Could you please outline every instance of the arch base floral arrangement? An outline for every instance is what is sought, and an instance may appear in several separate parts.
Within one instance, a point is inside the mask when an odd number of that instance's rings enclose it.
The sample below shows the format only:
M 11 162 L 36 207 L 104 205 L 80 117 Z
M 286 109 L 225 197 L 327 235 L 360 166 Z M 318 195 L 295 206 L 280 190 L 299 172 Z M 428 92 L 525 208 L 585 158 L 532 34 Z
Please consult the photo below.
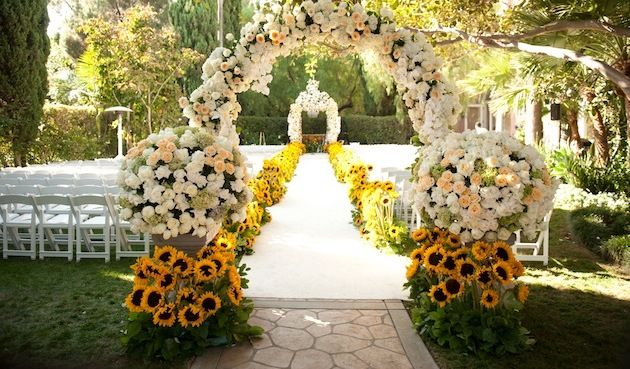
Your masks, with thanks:
M 338 104 L 326 92 L 320 91 L 318 87 L 319 82 L 312 79 L 307 82 L 306 90 L 300 93 L 293 104 L 291 104 L 288 119 L 288 134 L 291 142 L 302 142 L 302 112 L 305 111 L 309 113 L 317 113 L 324 111 L 327 117 L 327 127 L 325 143 L 329 143 L 336 142 L 341 129 L 341 119 L 338 113 Z
M 420 334 L 430 338 L 440 345 L 462 352 L 500 354 L 521 352 L 535 342 L 521 323 L 520 313 L 529 294 L 528 287 L 517 279 L 524 274 L 524 268 L 514 256 L 509 245 L 502 241 L 491 242 L 477 241 L 469 247 L 463 244 L 458 235 L 439 229 L 420 228 L 412 232 L 412 237 L 418 247 L 410 254 L 411 263 L 407 269 L 407 282 L 404 286 L 410 289 L 410 296 L 413 301 L 412 318 L 414 325 Z

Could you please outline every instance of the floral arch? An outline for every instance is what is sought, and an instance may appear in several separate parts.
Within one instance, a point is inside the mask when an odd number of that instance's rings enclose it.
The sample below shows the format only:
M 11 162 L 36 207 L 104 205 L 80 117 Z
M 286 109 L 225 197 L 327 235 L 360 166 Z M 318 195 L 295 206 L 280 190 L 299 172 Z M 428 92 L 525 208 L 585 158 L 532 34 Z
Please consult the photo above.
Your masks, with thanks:
M 456 120 L 459 104 L 453 85 L 444 81 L 439 71 L 442 62 L 435 55 L 431 46 L 421 32 L 396 27 L 391 9 L 382 8 L 379 13 L 368 11 L 360 4 L 349 5 L 345 2 L 335 3 L 331 0 L 305 1 L 300 4 L 281 4 L 276 0 L 271 0 L 263 5 L 254 15 L 252 21 L 243 26 L 239 39 L 227 38 L 232 43 L 228 47 L 215 49 L 203 65 L 202 85 L 191 94 L 190 99 L 180 98 L 180 105 L 191 126 L 208 128 L 229 139 L 234 146 L 238 146 L 238 136 L 233 124 L 241 109 L 237 99 L 237 94 L 251 89 L 266 94 L 270 91 L 268 85 L 272 78 L 271 72 L 276 59 L 281 56 L 286 56 L 310 44 L 322 44 L 333 45 L 347 53 L 371 51 L 377 55 L 380 62 L 393 77 L 408 109 L 409 116 L 422 142 L 428 143 L 446 135 Z
M 338 113 L 338 105 L 327 93 L 319 90 L 319 82 L 312 79 L 308 83 L 306 89 L 299 94 L 295 101 L 290 107 L 288 118 L 288 134 L 291 142 L 302 142 L 302 112 L 306 111 L 309 113 L 318 113 L 322 111 L 326 111 L 327 121 L 327 127 L 325 140 L 327 143 L 336 142 L 341 128 L 341 120 Z

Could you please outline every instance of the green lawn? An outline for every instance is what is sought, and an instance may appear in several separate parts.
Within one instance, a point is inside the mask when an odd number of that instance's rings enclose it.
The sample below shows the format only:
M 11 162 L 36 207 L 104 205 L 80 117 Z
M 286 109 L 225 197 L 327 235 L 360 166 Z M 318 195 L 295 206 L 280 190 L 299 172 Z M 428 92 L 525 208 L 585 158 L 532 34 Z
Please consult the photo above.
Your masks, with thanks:
M 546 268 L 540 263 L 528 263 L 526 276 L 522 279 L 529 284 L 531 293 L 525 309 L 523 323 L 531 332 L 537 342 L 530 351 L 521 354 L 502 357 L 473 357 L 454 353 L 426 341 L 441 369 L 486 368 L 498 369 L 515 368 L 523 369 L 558 368 L 627 368 L 630 361 L 630 276 L 623 274 L 619 268 L 609 265 L 585 247 L 575 243 L 571 236 L 567 221 L 568 211 L 556 209 L 551 220 L 550 247 L 551 260 Z
M 60 260 L 33 261 L 21 258 L 13 258 L 0 261 L 0 368 L 141 368 L 149 366 L 141 362 L 127 359 L 119 342 L 120 332 L 124 328 L 127 314 L 122 302 L 132 285 L 129 265 L 134 261 L 128 260 L 106 264 L 102 261 L 84 260 L 79 263 Z M 180 363 L 173 368 L 184 367 Z

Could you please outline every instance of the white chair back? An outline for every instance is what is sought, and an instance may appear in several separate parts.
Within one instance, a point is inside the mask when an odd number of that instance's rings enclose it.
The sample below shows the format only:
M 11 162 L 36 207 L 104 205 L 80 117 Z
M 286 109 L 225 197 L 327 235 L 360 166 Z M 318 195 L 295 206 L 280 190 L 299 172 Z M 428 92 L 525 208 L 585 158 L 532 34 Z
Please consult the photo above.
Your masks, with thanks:
M 78 186 L 74 188 L 73 193 L 73 194 L 78 196 L 83 195 L 101 195 L 101 196 L 105 195 L 105 189 L 103 185 L 97 186 L 91 185 L 88 185 L 84 186 Z

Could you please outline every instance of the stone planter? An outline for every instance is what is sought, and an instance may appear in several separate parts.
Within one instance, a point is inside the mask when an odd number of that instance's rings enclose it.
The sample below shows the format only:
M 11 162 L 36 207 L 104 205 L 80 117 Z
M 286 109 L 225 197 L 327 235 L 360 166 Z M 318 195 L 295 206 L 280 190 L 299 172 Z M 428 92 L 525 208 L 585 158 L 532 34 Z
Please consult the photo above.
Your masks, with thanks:
M 164 239 L 161 234 L 152 234 L 153 243 L 157 246 L 167 246 L 167 245 L 175 247 L 175 248 L 184 252 L 191 257 L 195 257 L 197 253 L 202 247 L 206 245 L 206 237 L 198 237 L 191 234 L 187 234 L 179 235 L 176 237 L 172 237 L 167 240 Z

